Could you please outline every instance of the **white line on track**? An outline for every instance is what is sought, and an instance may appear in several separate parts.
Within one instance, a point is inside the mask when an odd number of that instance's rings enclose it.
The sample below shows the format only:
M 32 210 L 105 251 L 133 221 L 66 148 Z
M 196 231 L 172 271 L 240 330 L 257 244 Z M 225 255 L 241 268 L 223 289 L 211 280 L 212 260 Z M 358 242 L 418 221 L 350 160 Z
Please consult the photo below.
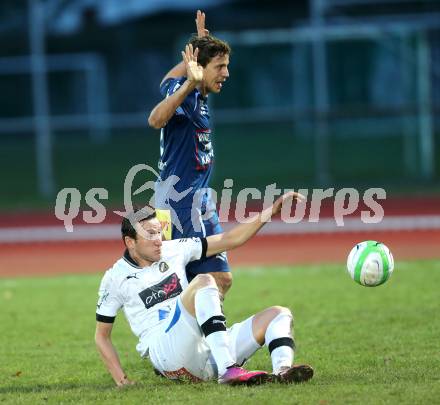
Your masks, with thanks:
M 374 232 L 397 231 L 440 230 L 440 215 L 419 215 L 417 216 L 389 216 L 384 218 L 382 222 L 375 224 L 365 224 L 358 218 L 344 218 L 344 226 L 337 226 L 335 219 L 325 218 L 316 223 L 304 221 L 296 224 L 285 223 L 280 220 L 273 221 L 265 226 L 259 233 L 265 235 L 280 235 L 303 234 L 361 232 L 367 231 Z M 78 225 L 74 226 L 73 232 L 67 232 L 63 226 L 45 226 L 0 228 L 0 243 L 15 243 L 73 241 L 116 240 L 120 240 L 120 225 L 114 224 L 88 225 Z M 221 224 L 225 230 L 230 229 L 234 223 Z

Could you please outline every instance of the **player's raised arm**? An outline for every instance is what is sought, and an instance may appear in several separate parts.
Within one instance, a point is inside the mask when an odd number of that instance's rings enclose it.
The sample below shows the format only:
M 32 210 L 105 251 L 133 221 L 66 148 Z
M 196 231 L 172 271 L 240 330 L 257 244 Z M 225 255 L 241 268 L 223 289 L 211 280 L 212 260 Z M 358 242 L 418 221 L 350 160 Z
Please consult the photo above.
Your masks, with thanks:
M 206 29 L 205 22 L 205 13 L 200 10 L 197 10 L 196 17 L 195 21 L 197 30 L 197 37 L 201 38 L 209 35 L 209 31 Z M 171 69 L 164 77 L 161 82 L 161 84 L 166 80 L 170 78 L 176 78 L 181 77 L 186 75 L 186 67 L 183 61 L 182 61 Z
M 288 192 L 277 199 L 272 206 L 264 210 L 253 218 L 251 222 L 243 224 L 239 224 L 229 231 L 219 234 L 206 237 L 207 243 L 207 247 L 206 256 L 212 256 L 219 253 L 233 249 L 243 244 L 256 234 L 270 219 L 274 215 L 280 212 L 284 203 L 288 201 L 294 200 L 298 202 L 302 202 L 306 199 L 302 194 L 294 192 Z
M 135 383 L 128 379 L 123 370 L 116 350 L 112 343 L 111 336 L 113 325 L 112 323 L 97 322 L 95 336 L 95 343 L 103 361 L 118 387 L 121 387 L 125 385 L 131 385 Z
M 149 125 L 154 128 L 159 129 L 163 127 L 173 115 L 177 108 L 183 103 L 185 99 L 203 80 L 203 67 L 197 64 L 198 49 L 194 50 L 191 44 L 185 46 L 185 51 L 182 51 L 182 56 L 186 71 L 187 80 L 173 93 L 160 102 L 152 111 L 148 119 Z

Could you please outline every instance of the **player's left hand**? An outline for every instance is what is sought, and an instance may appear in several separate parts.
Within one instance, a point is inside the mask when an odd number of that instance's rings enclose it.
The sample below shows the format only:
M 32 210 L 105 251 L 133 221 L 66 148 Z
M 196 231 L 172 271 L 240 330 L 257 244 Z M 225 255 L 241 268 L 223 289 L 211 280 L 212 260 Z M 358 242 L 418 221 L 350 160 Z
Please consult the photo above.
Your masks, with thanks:
M 292 204 L 290 202 L 294 200 L 298 203 L 304 202 L 305 201 L 305 197 L 301 194 L 293 191 L 289 191 L 278 198 L 274 203 L 272 207 L 272 215 L 276 215 L 277 214 L 281 211 L 283 204 L 288 203 Z
M 209 31 L 205 28 L 205 13 L 200 10 L 197 10 L 196 19 L 195 19 L 197 30 L 198 37 L 201 38 L 209 35 Z
M 185 65 L 187 73 L 186 75 L 189 82 L 193 82 L 197 84 L 201 83 L 203 79 L 203 67 L 197 63 L 198 49 L 193 50 L 192 44 L 188 44 L 185 48 L 185 52 L 181 51 L 182 55 L 183 61 Z

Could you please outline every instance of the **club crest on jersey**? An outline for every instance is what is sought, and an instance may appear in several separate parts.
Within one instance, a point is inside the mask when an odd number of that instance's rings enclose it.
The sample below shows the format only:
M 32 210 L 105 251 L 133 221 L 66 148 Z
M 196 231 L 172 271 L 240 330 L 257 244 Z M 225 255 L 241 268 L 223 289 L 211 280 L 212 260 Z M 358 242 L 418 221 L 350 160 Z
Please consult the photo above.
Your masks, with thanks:
M 162 273 L 166 273 L 164 272 L 168 271 L 169 267 L 167 263 L 165 262 L 159 262 L 159 271 Z
M 178 277 L 176 273 L 174 273 L 163 280 L 159 283 L 140 292 L 139 296 L 147 309 L 151 308 L 151 307 L 168 299 L 173 298 L 179 295 L 183 290 Z

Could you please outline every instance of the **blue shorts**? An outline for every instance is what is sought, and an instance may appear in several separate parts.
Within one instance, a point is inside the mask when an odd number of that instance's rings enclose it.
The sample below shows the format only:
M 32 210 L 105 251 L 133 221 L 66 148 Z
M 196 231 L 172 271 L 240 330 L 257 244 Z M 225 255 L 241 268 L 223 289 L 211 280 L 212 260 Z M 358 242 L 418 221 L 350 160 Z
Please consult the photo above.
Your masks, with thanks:
M 182 233 L 175 225 L 176 221 L 173 219 L 172 234 L 172 239 L 177 239 L 191 237 L 205 237 L 224 232 L 220 224 L 217 212 L 213 211 L 212 214 L 208 220 L 201 220 L 200 215 L 195 215 L 193 212 L 194 217 L 192 221 L 191 216 L 191 208 L 175 210 L 182 228 Z M 186 266 L 186 270 L 188 281 L 190 281 L 198 274 L 203 274 L 213 272 L 229 272 L 230 270 L 226 254 L 226 252 L 204 259 L 193 261 Z

